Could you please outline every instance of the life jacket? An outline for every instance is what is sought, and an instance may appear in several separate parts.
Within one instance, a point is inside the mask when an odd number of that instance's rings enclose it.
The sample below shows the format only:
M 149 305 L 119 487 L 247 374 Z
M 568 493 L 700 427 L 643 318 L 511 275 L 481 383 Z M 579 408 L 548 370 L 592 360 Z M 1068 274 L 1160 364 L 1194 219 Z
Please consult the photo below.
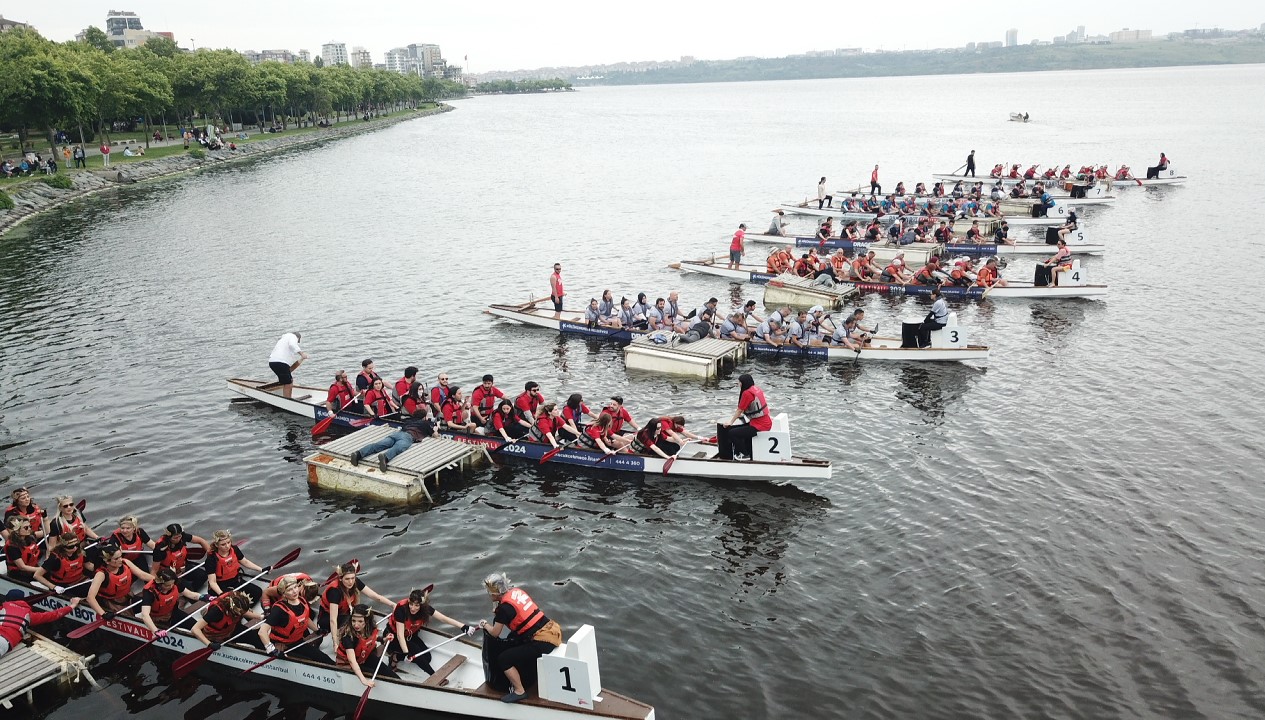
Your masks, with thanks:
M 312 609 L 305 599 L 299 598 L 299 604 L 302 610 L 297 613 L 289 604 L 282 602 L 274 604 L 273 608 L 281 608 L 287 616 L 287 624 L 279 627 L 272 627 L 269 634 L 269 639 L 274 643 L 294 644 L 303 638 L 307 631 Z
M 536 418 L 536 422 L 529 431 L 530 437 L 536 441 L 544 441 L 546 438 L 546 434 L 557 431 L 553 417 L 546 416 Z M 557 426 L 561 425 L 560 418 Z
M 405 413 L 411 415 L 415 413 L 419 403 L 410 396 L 406 395 L 402 397 L 402 408 Z
M 81 582 L 84 578 L 84 556 L 81 550 L 73 560 L 58 553 L 57 557 L 60 561 L 60 566 L 56 572 L 47 573 L 48 579 L 56 585 L 67 586 Z
M 209 611 L 203 614 L 207 624 L 203 631 L 204 635 L 214 641 L 221 641 L 235 634 L 242 617 L 233 615 L 218 603 L 214 606 L 220 611 L 221 617 L 215 621 L 208 619 Z
M 97 593 L 98 597 L 120 603 L 128 598 L 134 578 L 130 568 L 126 563 L 121 566 L 120 572 L 116 573 L 109 572 L 106 568 L 102 567 L 96 570 L 96 574 L 103 574 L 105 578 Z
M 536 411 L 540 403 L 540 401 L 529 393 L 525 391 L 515 398 L 513 407 L 515 415 L 529 422 L 533 422 Z M 529 406 L 529 410 L 525 412 L 520 406 L 519 400 L 526 398 Z
M 371 372 L 363 369 L 357 376 L 366 379 L 366 388 L 372 388 L 373 384 L 375 380 L 381 379 L 379 375 L 375 372 Z
M 367 408 L 371 408 L 376 415 L 380 416 L 388 414 L 394 410 L 390 397 L 384 391 L 371 389 L 366 392 L 364 401 Z
M 411 381 L 403 377 L 396 381 L 394 387 L 397 396 L 402 400 L 407 396 L 411 387 Z
M 230 546 L 228 558 L 221 556 L 217 551 L 213 551 L 211 557 L 213 557 L 215 562 L 214 569 L 214 574 L 218 583 L 231 582 L 235 580 L 239 577 L 241 566 L 235 550 L 235 546 Z
M 509 621 L 508 628 L 515 634 L 521 636 L 527 636 L 548 621 L 543 613 L 526 592 L 518 588 L 513 588 L 501 596 L 500 602 L 510 604 L 515 609 L 515 616 Z
M 151 618 L 168 618 L 176 608 L 179 602 L 181 591 L 177 583 L 172 585 L 165 594 L 157 586 L 156 581 L 150 581 L 143 588 L 153 593 L 155 599 L 150 608 Z
M 1114 178 L 1120 180 L 1128 178 L 1128 168 L 1122 167 L 1117 171 Z
M 837 255 L 832 255 L 830 258 L 830 264 L 836 275 L 842 275 L 844 268 L 848 265 L 848 261 L 846 257 Z
M 69 521 L 59 515 L 50 521 L 50 534 L 60 535 L 66 532 L 73 532 L 77 537 L 81 544 L 86 541 L 86 525 L 76 509 L 73 519 Z
M 289 578 L 301 583 L 313 580 L 308 574 L 301 572 L 294 572 L 275 577 L 269 584 L 268 588 L 277 588 L 282 580 Z M 260 601 L 262 607 L 266 608 L 271 606 L 275 601 L 270 598 L 266 591 Z M 280 597 L 278 590 L 278 598 Z
M 485 391 L 483 385 L 479 385 L 472 393 L 471 397 L 473 407 L 477 407 L 480 412 L 485 418 L 493 412 L 498 401 L 495 385 L 492 389 Z
M 753 391 L 753 398 L 743 413 L 749 423 L 753 422 L 762 417 L 768 416 L 768 409 L 766 400 L 762 390 L 754 386 L 750 389 Z
M 26 511 L 19 511 L 15 504 L 10 504 L 3 513 L 3 517 L 17 516 L 26 520 L 30 523 L 33 533 L 37 533 L 42 530 L 43 512 L 38 505 L 32 503 Z
M 980 269 L 977 275 L 976 284 L 983 287 L 991 286 L 995 283 L 997 276 L 996 270 L 986 265 Z
M 880 279 L 888 282 L 892 282 L 896 280 L 899 269 L 896 265 L 889 264 L 883 270 Z
M 343 598 L 338 604 L 340 622 L 347 617 L 352 607 L 359 603 L 359 590 L 353 585 L 352 589 L 343 588 Z M 335 577 L 333 581 L 322 588 L 320 599 L 320 607 L 323 613 L 329 614 L 331 603 L 329 596 L 330 591 L 341 586 L 340 577 Z
M 647 427 L 643 427 L 636 432 L 632 444 L 632 451 L 635 453 L 644 453 L 650 446 L 655 445 L 661 434 L 661 430 L 650 431 Z
M 403 607 L 406 618 L 401 624 L 404 626 L 406 639 L 411 639 L 419 632 L 422 627 L 426 625 L 429 619 L 425 612 L 421 613 L 420 619 L 414 619 L 408 611 L 408 600 L 407 598 L 398 602 L 395 606 L 397 610 Z
M 22 562 L 31 567 L 38 567 L 42 552 L 42 547 L 40 543 L 34 542 L 24 546 L 18 544 L 16 535 L 10 537 L 6 547 L 14 548 L 18 548 Z M 28 580 L 33 573 L 26 573 L 15 567 L 9 567 L 8 572 L 11 576 L 20 573 L 27 575 Z
M 454 397 L 448 397 L 444 401 L 441 407 L 441 415 L 446 422 L 455 425 L 464 425 L 468 420 L 465 410 L 460 403 L 456 401 Z
M 1024 179 L 1033 179 L 1036 174 L 1036 166 L 1031 166 L 1024 174 Z
M 589 448 L 594 449 L 598 449 L 597 439 L 607 440 L 610 434 L 602 431 L 596 423 L 585 427 L 579 438 L 580 443 Z
M 368 637 L 356 637 L 357 642 L 353 651 L 357 664 L 362 665 L 371 657 L 376 647 L 379 634 L 379 630 L 375 626 Z M 350 665 L 346 650 L 341 641 L 336 644 L 335 656 L 337 664 Z
M 810 274 L 812 270 L 807 260 L 801 258 L 794 263 L 794 272 L 797 276 L 806 277 Z
M 186 566 L 189 549 L 187 544 L 183 543 L 178 547 L 172 547 L 169 540 L 161 541 L 156 545 L 156 550 L 164 550 L 163 558 L 157 562 L 158 567 L 167 567 L 179 574 L 184 570 Z
M 916 272 L 913 279 L 916 284 L 936 284 L 934 275 L 935 269 L 929 266 L 925 266 Z
M 335 410 L 341 410 L 346 408 L 352 401 L 355 395 L 348 382 L 336 382 L 329 387 L 328 400 L 332 404 L 336 403 Z
M 139 531 L 134 531 L 132 540 L 127 542 L 124 538 L 121 530 L 116 530 L 112 533 L 111 537 L 120 549 L 124 551 L 123 557 L 134 562 L 140 557 L 140 553 L 134 551 L 139 551 L 144 549 L 144 543 L 140 535 Z

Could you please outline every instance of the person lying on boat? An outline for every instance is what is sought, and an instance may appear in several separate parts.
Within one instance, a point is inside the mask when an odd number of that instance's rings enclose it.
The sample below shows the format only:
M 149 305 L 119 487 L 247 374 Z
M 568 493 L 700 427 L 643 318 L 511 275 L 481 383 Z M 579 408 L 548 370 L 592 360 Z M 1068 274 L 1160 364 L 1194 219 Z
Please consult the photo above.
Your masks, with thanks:
M 785 336 L 781 321 L 771 317 L 758 324 L 753 334 L 755 340 L 775 346 L 779 346 L 783 344 Z
M 470 405 L 462 388 L 454 385 L 441 407 L 441 416 L 447 429 L 458 432 L 473 433 L 479 426 L 471 417 Z
M 713 338 L 717 336 L 717 328 L 714 322 L 715 313 L 710 309 L 706 309 L 701 314 L 697 316 L 696 321 L 685 334 L 680 337 L 680 341 L 686 343 L 695 342 L 702 339 Z
M 379 440 L 364 446 L 351 453 L 350 459 L 352 466 L 358 466 L 362 459 L 378 454 L 377 464 L 381 472 L 386 472 L 390 460 L 406 450 L 414 443 L 438 434 L 434 423 L 429 417 L 429 408 L 425 405 L 419 405 L 414 413 L 409 415 L 403 422 L 399 430 Z
M 982 268 L 980 268 L 976 278 L 976 285 L 983 287 L 990 287 L 995 286 L 1004 287 L 1008 286 L 1008 282 L 999 277 L 998 266 L 998 261 L 996 257 L 990 257 Z
M 327 410 L 335 413 L 345 409 L 354 412 L 363 412 L 363 405 L 359 405 L 360 392 L 354 389 L 348 378 L 346 370 L 339 370 L 335 374 L 327 394 L 327 399 L 324 404 Z
M 378 647 L 394 639 L 394 634 L 389 634 L 383 638 L 375 620 L 373 611 L 368 605 L 358 604 L 351 609 L 349 622 L 337 630 L 335 645 L 335 664 L 340 668 L 345 669 L 349 668 L 361 683 L 368 688 L 375 687 L 375 681 L 367 677 L 375 674 L 389 678 L 398 679 L 398 675 L 391 667 L 383 667 Z
M 1068 234 L 1078 229 L 1078 217 L 1075 209 L 1071 209 L 1068 214 L 1068 218 L 1063 225 L 1059 227 L 1058 234 L 1059 239 L 1065 239 Z
M 786 232 L 785 230 L 786 224 L 784 211 L 780 209 L 773 210 L 774 215 L 767 233 L 768 235 L 779 236 L 785 236 Z
M 198 639 L 214 649 L 220 649 L 222 643 L 237 635 L 242 629 L 243 620 L 254 622 L 263 620 L 263 616 L 250 610 L 253 601 L 243 592 L 229 592 L 218 596 L 208 604 L 202 615 L 194 624 L 190 631 Z M 262 648 L 263 646 L 255 635 L 248 634 L 240 640 Z
M 0 607 L 0 659 L 24 641 L 28 631 L 32 626 L 48 624 L 65 617 L 77 608 L 81 598 L 72 598 L 68 604 L 52 611 L 33 611 L 30 605 L 22 599 L 27 596 L 23 590 L 15 588 L 6 593 L 6 599 Z
M 555 448 L 559 447 L 559 440 L 558 433 L 564 427 L 565 423 L 562 419 L 561 409 L 553 402 L 542 404 L 537 412 L 534 423 L 528 434 L 529 439 L 538 443 L 546 443 Z
M 335 567 L 333 578 L 321 589 L 317 625 L 320 631 L 327 632 L 332 628 L 341 628 L 346 626 L 351 609 L 362 601 L 362 596 L 370 598 L 389 607 L 393 607 L 395 602 L 366 585 L 359 577 L 361 570 L 359 561 L 354 560 Z
M 319 649 L 317 642 L 303 642 L 317 627 L 310 604 L 302 594 L 302 586 L 297 582 L 283 580 L 278 586 L 282 599 L 272 605 L 258 631 L 258 636 L 268 654 L 278 656 L 284 653 L 287 657 L 302 659 L 334 666 L 335 661 Z
M 1057 243 L 1058 247 L 1057 252 L 1043 263 L 1045 267 L 1049 270 L 1050 280 L 1050 285 L 1054 286 L 1058 286 L 1058 277 L 1060 273 L 1070 270 L 1072 265 L 1072 254 L 1064 239 L 1060 238 Z
M 879 281 L 887 283 L 898 283 L 904 285 L 912 281 L 912 276 L 907 273 L 904 264 L 903 252 L 897 254 L 884 268 L 879 276 Z
M 723 340 L 745 341 L 750 339 L 751 336 L 747 328 L 745 315 L 740 311 L 736 311 L 721 323 L 718 330 L 718 337 Z

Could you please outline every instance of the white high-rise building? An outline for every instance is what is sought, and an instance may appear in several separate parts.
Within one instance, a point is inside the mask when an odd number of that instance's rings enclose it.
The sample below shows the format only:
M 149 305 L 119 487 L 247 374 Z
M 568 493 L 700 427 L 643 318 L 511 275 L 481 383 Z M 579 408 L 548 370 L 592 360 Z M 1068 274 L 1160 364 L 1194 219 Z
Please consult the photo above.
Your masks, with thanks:
M 1005 47 L 1016 47 L 1018 44 L 1018 29 L 1010 29 L 1006 31 L 1005 38 Z
M 297 59 L 302 62 L 309 63 L 311 62 L 311 55 L 309 51 L 305 49 L 300 49 L 298 53 Z
M 331 42 L 322 45 L 322 58 L 324 66 L 330 66 L 340 64 L 345 65 L 349 65 L 349 57 L 346 44 L 339 42 Z
M 371 68 L 373 64 L 370 52 L 362 47 L 358 46 L 353 48 L 350 54 L 350 63 L 352 67 L 359 68 Z

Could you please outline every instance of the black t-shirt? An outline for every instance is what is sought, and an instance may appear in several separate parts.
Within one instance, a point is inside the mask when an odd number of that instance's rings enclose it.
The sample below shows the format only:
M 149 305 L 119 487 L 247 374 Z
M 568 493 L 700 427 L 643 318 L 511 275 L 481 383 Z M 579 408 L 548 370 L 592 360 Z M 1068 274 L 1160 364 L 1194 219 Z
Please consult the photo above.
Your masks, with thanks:
M 414 417 L 405 422 L 402 429 L 410 435 L 414 441 L 419 441 L 425 438 L 430 437 L 434 434 L 435 426 L 429 417 L 423 418 L 416 418 Z
M 203 619 L 210 625 L 214 625 L 223 621 L 226 617 L 222 609 L 217 605 L 212 604 L 203 614 Z
M 392 624 L 399 623 L 403 623 L 428 621 L 433 616 L 435 611 L 433 607 L 428 604 L 423 604 L 417 614 L 414 614 L 409 611 L 409 606 L 406 604 L 395 608 L 392 615 Z
M 217 552 L 213 551 L 206 556 L 204 563 L 204 569 L 208 575 L 216 575 L 217 567 Z M 239 563 L 243 559 L 244 555 L 235 544 L 231 548 L 232 553 L 237 559 Z M 224 578 L 216 576 L 217 581 L 231 581 L 237 578 Z M 240 569 L 237 577 L 241 576 Z
M 165 536 L 158 541 L 154 549 L 153 556 L 155 563 L 162 563 L 166 558 L 168 553 L 171 548 L 170 541 L 173 536 Z M 182 544 L 181 547 L 188 547 L 192 542 L 193 536 L 189 533 L 181 533 Z
M 329 603 L 331 607 L 339 604 L 344 600 L 345 594 L 340 580 L 338 584 L 326 590 L 324 596 Z M 365 583 L 358 578 L 355 583 L 355 587 L 358 593 L 364 589 Z M 322 613 L 326 612 L 322 606 Z
M 154 590 L 148 588 L 144 588 L 141 595 L 142 606 L 152 606 L 157 600 L 157 595 Z M 180 578 L 178 578 L 174 586 L 174 590 L 178 594 L 182 593 L 183 589 Z

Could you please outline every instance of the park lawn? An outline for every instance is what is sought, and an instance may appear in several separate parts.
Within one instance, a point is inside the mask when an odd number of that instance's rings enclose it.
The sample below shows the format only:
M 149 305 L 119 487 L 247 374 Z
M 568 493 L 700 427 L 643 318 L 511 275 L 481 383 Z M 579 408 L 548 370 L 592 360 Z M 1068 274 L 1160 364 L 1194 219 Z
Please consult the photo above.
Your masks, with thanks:
M 166 146 L 154 146 L 147 150 L 145 156 L 135 155 L 130 157 L 124 156 L 122 150 L 113 150 L 110 155 L 110 166 L 133 163 L 182 154 L 186 152 L 182 144 L 178 143 Z M 88 159 L 89 168 L 103 168 L 102 162 L 99 156 L 93 156 Z

